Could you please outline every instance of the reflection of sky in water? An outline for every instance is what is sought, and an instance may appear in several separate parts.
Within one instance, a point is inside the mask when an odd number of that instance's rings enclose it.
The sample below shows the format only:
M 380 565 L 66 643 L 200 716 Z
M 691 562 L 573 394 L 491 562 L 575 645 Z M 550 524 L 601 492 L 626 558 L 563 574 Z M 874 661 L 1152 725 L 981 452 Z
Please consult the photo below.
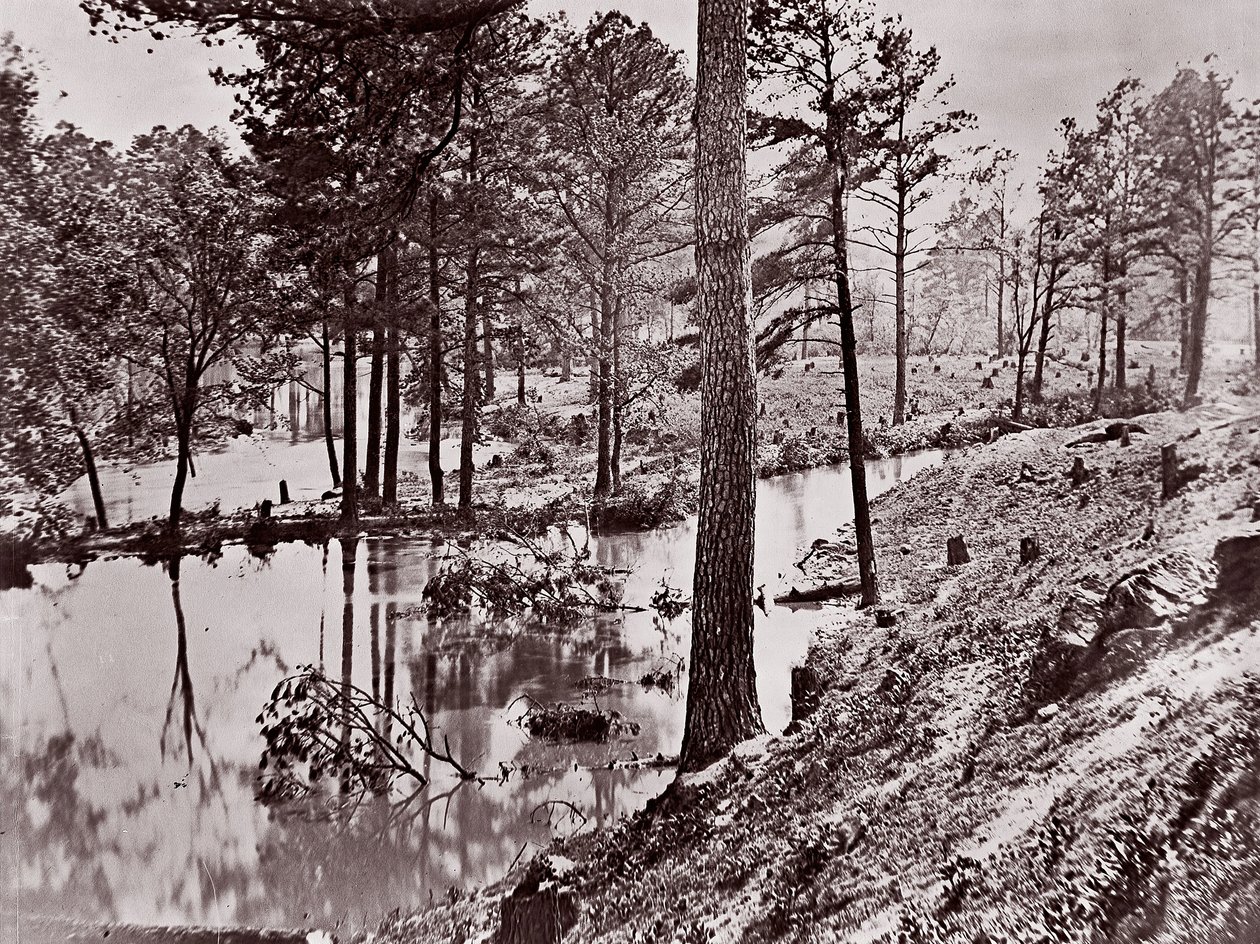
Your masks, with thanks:
M 342 547 L 283 546 L 264 563 L 233 547 L 215 564 L 185 559 L 177 595 L 166 571 L 128 559 L 91 563 L 85 571 L 48 565 L 35 568 L 36 587 L 2 593 L 5 703 L 17 708 L 0 719 L 0 736 L 18 745 L 0 778 L 0 792 L 17 818 L 0 838 L 3 872 L 22 878 L 22 912 L 134 921 L 299 925 L 373 922 L 393 908 L 418 905 L 449 888 L 497 880 L 517 856 L 548 840 L 546 816 L 530 814 L 547 799 L 571 800 L 587 816 L 606 824 L 635 811 L 667 784 L 672 772 L 587 770 L 615 758 L 678 750 L 684 700 L 633 683 L 672 654 L 688 656 L 686 615 L 662 632 L 648 612 L 611 615 L 557 632 L 495 635 L 407 615 L 436 566 L 431 546 L 414 540 L 357 541 L 350 570 L 343 574 Z M 270 810 L 252 801 L 261 740 L 254 720 L 277 679 L 305 662 L 322 663 L 337 676 L 347 664 L 356 683 L 367 690 L 413 692 L 464 762 L 495 775 L 500 761 L 562 771 L 513 777 L 507 785 L 458 784 L 449 773 L 435 769 L 431 786 L 405 807 L 370 800 L 352 817 L 311 819 Z M 818 470 L 760 484 L 757 577 L 772 595 L 801 548 L 851 517 L 846 472 Z M 577 702 L 576 681 L 591 674 L 629 680 L 598 698 L 642 726 L 640 737 L 606 745 L 550 746 L 529 741 L 503 709 L 519 695 Z M 668 529 L 596 540 L 599 562 L 629 568 L 625 600 L 644 604 L 663 576 L 674 586 L 688 589 L 693 562 L 694 520 Z M 779 731 L 788 719 L 788 668 L 802 659 L 820 611 L 775 609 L 758 619 L 756 652 L 763 709 L 768 728 Z M 936 458 L 921 456 L 869 464 L 873 493 Z

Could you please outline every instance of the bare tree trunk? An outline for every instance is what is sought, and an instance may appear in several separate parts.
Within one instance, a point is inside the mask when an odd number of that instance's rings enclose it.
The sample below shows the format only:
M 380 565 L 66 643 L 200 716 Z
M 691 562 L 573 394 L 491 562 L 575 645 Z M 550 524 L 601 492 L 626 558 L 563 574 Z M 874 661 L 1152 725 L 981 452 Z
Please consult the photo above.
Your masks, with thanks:
M 697 82 L 696 226 L 697 306 L 700 323 L 702 414 L 700 503 L 694 580 L 691 673 L 679 769 L 684 772 L 701 769 L 728 752 L 736 744 L 764 730 L 757 695 L 752 641 L 756 406 L 745 143 L 746 42 L 747 10 L 745 0 L 699 0 L 699 56 Z
M 169 509 L 168 530 L 171 535 L 178 535 L 181 527 L 182 511 L 182 499 L 191 465 L 191 417 L 186 419 L 182 418 L 177 421 L 177 468 L 172 490 Z
M 341 475 L 337 457 L 332 423 L 331 382 L 331 345 L 326 316 L 322 321 L 321 360 L 323 385 L 322 402 L 324 436 L 333 488 L 339 487 L 341 483 Z
M 441 458 L 443 396 L 442 391 L 443 343 L 441 325 L 441 303 L 439 279 L 439 257 L 437 239 L 437 225 L 438 195 L 433 191 L 429 201 L 429 224 L 428 267 L 430 312 L 428 331 L 429 355 L 429 442 L 428 467 L 431 479 L 432 501 L 435 506 L 444 504 L 444 477 Z
M 615 341 L 615 292 L 616 263 L 613 255 L 616 212 L 614 201 L 614 181 L 610 171 L 605 176 L 605 205 L 602 246 L 604 252 L 599 290 L 599 329 L 597 350 L 599 375 L 597 407 L 597 464 L 594 494 L 596 499 L 605 498 L 613 489 L 612 446 L 613 409 L 615 379 L 612 360 Z
M 402 342 L 399 324 L 399 293 L 397 255 L 392 255 L 387 290 L 388 313 L 387 320 L 385 395 L 386 399 L 382 497 L 385 504 L 394 506 L 397 502 L 398 459 L 401 433 L 400 368 Z
M 347 282 L 343 296 L 344 301 L 343 344 L 344 357 L 343 370 L 343 445 L 341 523 L 343 529 L 349 531 L 358 527 L 357 415 L 357 372 L 356 303 L 353 265 L 348 265 L 346 274 Z
M 1005 252 L 1004 248 L 999 250 L 999 273 L 997 287 L 996 309 L 997 313 L 997 353 L 1000 358 L 1006 354 L 1005 340 L 1004 311 L 1005 284 L 1006 279 Z
M 1260 369 L 1260 277 L 1257 277 L 1252 290 L 1252 319 L 1254 360 L 1256 367 Z M 1258 264 L 1256 272 L 1260 273 L 1260 264 Z
M 844 375 L 847 434 L 861 592 L 860 603 L 864 607 L 873 605 L 879 601 L 878 585 L 865 472 L 864 436 L 862 426 L 856 343 L 847 254 L 847 234 L 844 201 L 848 170 L 834 154 L 831 158 L 832 170 L 831 208 L 833 261 L 841 336 L 841 357 Z
M 1127 319 L 1128 291 L 1124 281 L 1127 277 L 1127 264 L 1122 258 L 1117 265 L 1117 274 L 1122 281 L 1117 291 L 1117 308 L 1115 316 L 1115 355 L 1113 373 L 1113 386 L 1117 389 L 1124 389 L 1127 385 L 1127 360 L 1126 341 Z
M 376 281 L 376 296 L 377 308 L 374 312 L 369 380 L 369 394 L 364 481 L 364 491 L 368 496 L 379 497 L 380 487 L 380 467 L 382 436 L 382 398 L 384 379 L 385 332 L 381 319 L 381 311 L 388 297 L 389 255 L 388 250 L 378 254 Z
M 623 306 L 620 297 L 615 301 L 613 321 L 612 388 L 612 446 L 610 460 L 610 471 L 613 493 L 619 492 L 621 488 L 620 465 L 623 441 L 623 402 L 625 394 L 622 359 Z
M 1189 324 L 1189 353 L 1184 401 L 1188 407 L 1198 395 L 1204 356 L 1212 270 L 1212 229 L 1210 221 L 1205 224 L 1206 233 L 1197 261 Z
M 482 394 L 484 403 L 492 403 L 496 396 L 493 339 L 492 308 L 490 304 L 482 306 L 482 336 L 483 343 L 482 364 L 484 375 Z
M 895 327 L 895 386 L 892 424 L 899 425 L 905 422 L 908 337 L 906 318 L 905 274 L 906 239 L 905 220 L 906 213 L 905 193 L 898 192 L 895 222 L 895 249 L 894 253 L 896 318 Z
M 590 309 L 591 353 L 588 357 L 589 379 L 589 402 L 598 403 L 599 397 L 599 378 L 600 362 L 599 349 L 601 333 L 600 304 L 600 294 L 596 282 L 592 280 L 589 299 Z
M 467 281 L 464 324 L 462 410 L 462 426 L 461 430 L 458 507 L 464 509 L 471 508 L 473 480 L 473 453 L 479 404 L 477 350 L 476 338 L 478 321 L 478 281 L 479 247 L 475 245 L 470 249 L 467 265 Z
M 83 455 L 86 474 L 93 503 L 98 528 L 104 530 L 108 528 L 107 513 L 93 450 L 87 435 L 78 421 L 77 412 L 72 408 L 70 412 L 70 418 L 73 430 L 79 443 Z
M 1190 332 L 1189 272 L 1187 267 L 1179 264 L 1178 271 L 1179 317 L 1179 332 L 1180 358 L 1179 365 L 1182 370 L 1186 370 L 1189 364 Z
M 1107 331 L 1110 308 L 1110 294 L 1111 264 L 1109 252 L 1104 249 L 1102 261 L 1102 283 L 1100 309 L 1098 373 L 1094 399 L 1094 408 L 1095 412 L 1101 411 L 1102 396 L 1105 385 L 1107 352 Z
M 1051 260 L 1047 278 L 1046 292 L 1042 312 L 1031 393 L 1031 402 L 1039 405 L 1043 398 L 1044 370 L 1046 355 L 1051 329 L 1051 316 L 1053 312 L 1054 297 L 1058 276 L 1058 258 Z

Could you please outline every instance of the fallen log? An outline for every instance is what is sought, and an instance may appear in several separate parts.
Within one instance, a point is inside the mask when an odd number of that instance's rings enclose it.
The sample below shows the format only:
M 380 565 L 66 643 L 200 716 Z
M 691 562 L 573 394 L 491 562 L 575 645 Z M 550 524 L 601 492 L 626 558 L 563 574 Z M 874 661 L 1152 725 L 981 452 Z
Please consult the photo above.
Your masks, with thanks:
M 861 590 L 860 580 L 856 575 L 837 582 L 829 582 L 801 590 L 793 586 L 787 593 L 775 596 L 774 602 L 779 605 L 786 605 L 816 603 L 858 594 Z

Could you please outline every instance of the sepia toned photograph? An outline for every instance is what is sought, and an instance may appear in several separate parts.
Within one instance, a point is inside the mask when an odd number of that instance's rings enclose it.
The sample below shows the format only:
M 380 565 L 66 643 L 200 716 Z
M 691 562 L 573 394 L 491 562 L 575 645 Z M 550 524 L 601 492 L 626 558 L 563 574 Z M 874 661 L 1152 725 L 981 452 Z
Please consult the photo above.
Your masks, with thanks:
M 1260 944 L 1260 5 L 1253 0 L 252 0 L 0 0 L 0 944 Z

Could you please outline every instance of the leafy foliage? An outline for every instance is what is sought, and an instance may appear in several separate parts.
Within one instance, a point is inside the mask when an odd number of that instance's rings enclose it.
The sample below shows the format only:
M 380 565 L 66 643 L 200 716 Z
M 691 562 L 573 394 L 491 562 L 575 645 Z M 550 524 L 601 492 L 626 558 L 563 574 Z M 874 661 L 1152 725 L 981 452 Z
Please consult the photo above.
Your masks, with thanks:
M 418 754 L 449 765 L 465 780 L 476 775 L 456 760 L 445 737 L 440 745 L 413 696 L 406 705 L 388 705 L 349 681 L 333 679 L 314 666 L 301 666 L 296 673 L 277 682 L 268 703 L 256 719 L 266 745 L 260 761 L 259 799 L 269 804 L 303 798 L 327 782 L 335 782 L 340 793 L 357 796 L 385 794 L 398 778 L 409 778 L 421 787 L 429 780 L 413 760 Z

